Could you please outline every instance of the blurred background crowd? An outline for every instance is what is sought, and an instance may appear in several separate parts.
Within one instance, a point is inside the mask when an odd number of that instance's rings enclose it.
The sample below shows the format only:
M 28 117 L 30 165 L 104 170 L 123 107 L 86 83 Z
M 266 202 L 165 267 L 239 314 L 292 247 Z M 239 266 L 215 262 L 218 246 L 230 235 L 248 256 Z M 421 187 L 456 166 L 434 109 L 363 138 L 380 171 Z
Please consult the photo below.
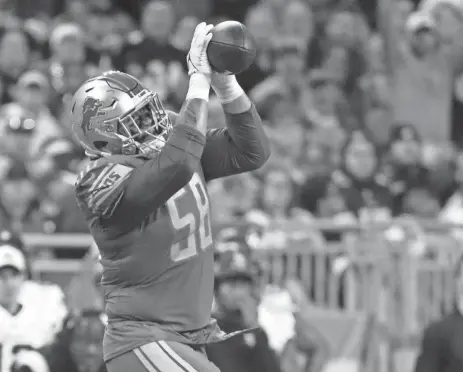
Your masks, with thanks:
M 239 319 L 224 317 L 223 326 L 227 331 L 257 322 L 268 331 L 266 335 L 248 337 L 233 349 L 209 351 L 223 371 L 338 371 L 360 370 L 358 359 L 364 361 L 364 349 L 343 355 L 344 366 L 326 363 L 335 354 L 327 352 L 327 327 L 314 327 L 301 309 L 310 307 L 314 301 L 326 308 L 314 285 L 303 281 L 283 282 L 293 274 L 307 275 L 326 293 L 329 286 L 316 271 L 336 272 L 342 283 L 352 262 L 351 233 L 367 226 L 386 226 L 378 236 L 389 245 L 401 241 L 416 254 L 438 262 L 440 255 L 430 248 L 427 231 L 418 221 L 433 221 L 427 225 L 463 223 L 463 80 L 459 77 L 463 69 L 463 3 L 457 0 L 345 0 L 0 0 L 0 227 L 18 234 L 88 233 L 87 227 L 77 206 L 73 187 L 77 172 L 85 165 L 85 157 L 70 128 L 69 105 L 74 91 L 86 79 L 113 68 L 133 74 L 159 95 L 166 108 L 178 110 L 184 99 L 188 83 L 185 59 L 195 27 L 200 19 L 213 23 L 231 19 L 245 23 L 259 47 L 255 63 L 237 78 L 260 112 L 273 145 L 272 159 L 258 172 L 210 182 L 209 190 L 221 255 L 218 259 L 217 317 L 239 310 Z M 70 314 L 65 323 L 84 341 L 70 351 L 83 355 L 76 364 L 81 372 L 97 371 L 89 360 L 100 360 L 101 300 L 94 278 L 96 254 L 80 249 L 28 250 L 29 259 L 70 259 L 84 261 L 84 272 L 57 284 L 64 288 Z M 306 240 L 319 251 L 340 242 L 344 249 L 307 268 L 299 257 L 292 266 L 290 256 L 284 256 L 292 240 Z M 329 316 L 326 324 L 346 324 L 363 329 L 361 339 L 367 339 L 369 318 L 334 313 Z M 253 252 L 262 248 L 281 250 L 278 260 L 251 268 Z M 225 126 L 221 104 L 212 96 L 209 107 L 210 127 Z M 337 308 L 349 308 L 347 283 L 333 291 Z M 262 298 L 254 294 L 256 277 L 273 283 Z M 450 236 L 459 249 L 460 229 L 449 228 L 441 235 Z M 265 357 L 248 352 L 262 341 Z M 393 371 L 391 361 L 382 363 L 382 371 Z M 276 318 L 281 326 L 277 333 L 272 325 Z M 321 318 L 313 307 L 311 320 Z M 365 244 L 378 248 L 378 240 Z M 306 329 L 303 337 L 293 329 Z M 397 228 L 394 221 L 408 221 Z M 56 372 L 71 370 L 61 365 Z M 265 302 L 262 312 L 256 310 Z

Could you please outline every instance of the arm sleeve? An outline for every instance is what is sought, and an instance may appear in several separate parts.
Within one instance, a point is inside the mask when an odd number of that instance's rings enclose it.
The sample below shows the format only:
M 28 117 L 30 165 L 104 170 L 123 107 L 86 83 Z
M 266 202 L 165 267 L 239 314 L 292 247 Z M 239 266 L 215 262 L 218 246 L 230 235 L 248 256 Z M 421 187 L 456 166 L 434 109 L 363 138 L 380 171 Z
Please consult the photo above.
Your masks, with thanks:
M 175 126 L 165 146 L 158 156 L 150 160 L 140 161 L 136 164 L 132 164 L 121 162 L 113 163 L 109 162 L 102 167 L 96 167 L 94 172 L 88 171 L 76 188 L 78 201 L 86 206 L 93 215 L 109 220 L 113 224 L 126 223 L 130 215 L 130 223 L 137 224 L 142 219 L 165 203 L 170 197 L 187 184 L 198 167 L 205 142 L 205 136 L 191 126 L 180 124 Z
M 201 160 L 201 164 L 206 180 L 210 180 L 244 172 L 255 170 L 261 167 L 268 159 L 270 155 L 270 146 L 268 138 L 265 134 L 261 119 L 253 104 L 249 111 L 238 114 L 226 114 L 227 128 L 219 129 L 212 129 L 208 131 L 205 148 Z
M 442 358 L 441 352 L 442 348 L 442 344 L 443 340 L 441 339 L 439 330 L 437 325 L 433 325 L 425 330 L 422 341 L 420 353 L 417 359 L 415 368 L 415 372 L 437 372 L 441 371 L 443 366 L 441 366 Z

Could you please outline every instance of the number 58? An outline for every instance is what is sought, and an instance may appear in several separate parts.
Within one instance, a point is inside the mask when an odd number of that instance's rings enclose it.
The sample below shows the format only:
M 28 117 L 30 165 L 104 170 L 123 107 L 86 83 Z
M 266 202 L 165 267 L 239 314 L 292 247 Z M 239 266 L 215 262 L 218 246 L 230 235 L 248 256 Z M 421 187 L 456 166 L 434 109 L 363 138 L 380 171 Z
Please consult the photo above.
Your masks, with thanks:
M 171 258 L 175 263 L 192 257 L 200 252 L 205 250 L 212 245 L 212 235 L 211 231 L 209 209 L 210 207 L 206 189 L 203 182 L 198 173 L 195 173 L 187 186 L 181 189 L 168 200 L 166 204 L 168 212 L 170 216 L 173 228 L 178 231 L 188 227 L 189 233 L 186 242 L 186 248 L 183 240 L 173 244 L 171 250 Z M 185 215 L 181 216 L 179 212 L 179 207 L 183 202 L 190 208 L 195 208 L 188 211 Z

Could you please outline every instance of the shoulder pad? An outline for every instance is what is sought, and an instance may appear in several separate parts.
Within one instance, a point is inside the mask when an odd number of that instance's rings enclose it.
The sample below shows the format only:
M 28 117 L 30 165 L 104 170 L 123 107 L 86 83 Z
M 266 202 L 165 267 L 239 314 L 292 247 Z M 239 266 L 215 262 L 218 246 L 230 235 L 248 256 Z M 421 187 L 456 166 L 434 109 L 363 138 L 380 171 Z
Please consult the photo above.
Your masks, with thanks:
M 125 182 L 134 168 L 133 166 L 128 166 L 123 164 L 113 163 L 106 160 L 104 162 L 98 161 L 92 162 L 83 170 L 79 176 L 75 187 L 78 204 L 80 208 L 93 214 L 104 216 L 109 216 L 119 202 L 124 192 Z
M 90 161 L 83 169 L 81 169 L 77 176 L 77 178 L 75 182 L 75 186 L 77 187 L 83 184 L 87 183 L 89 176 L 90 173 L 97 173 L 104 168 L 107 163 L 104 158 L 98 158 L 98 159 Z
M 105 159 L 98 159 L 88 164 L 79 174 L 75 184 L 77 188 L 82 188 L 87 189 L 90 191 L 110 186 L 116 180 L 127 175 L 135 167 L 111 162 Z

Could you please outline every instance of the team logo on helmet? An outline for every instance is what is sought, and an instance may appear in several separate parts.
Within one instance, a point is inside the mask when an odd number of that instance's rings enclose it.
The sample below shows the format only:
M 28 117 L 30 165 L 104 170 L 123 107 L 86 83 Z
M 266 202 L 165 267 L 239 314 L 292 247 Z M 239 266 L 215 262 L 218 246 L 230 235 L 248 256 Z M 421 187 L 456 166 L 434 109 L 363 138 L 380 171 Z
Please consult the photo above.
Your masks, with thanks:
M 87 134 L 88 132 L 93 130 L 93 125 L 92 121 L 96 118 L 107 116 L 105 112 L 101 112 L 100 110 L 103 106 L 103 102 L 99 100 L 92 97 L 87 97 L 84 102 L 82 111 L 83 115 L 81 125 L 84 134 Z

